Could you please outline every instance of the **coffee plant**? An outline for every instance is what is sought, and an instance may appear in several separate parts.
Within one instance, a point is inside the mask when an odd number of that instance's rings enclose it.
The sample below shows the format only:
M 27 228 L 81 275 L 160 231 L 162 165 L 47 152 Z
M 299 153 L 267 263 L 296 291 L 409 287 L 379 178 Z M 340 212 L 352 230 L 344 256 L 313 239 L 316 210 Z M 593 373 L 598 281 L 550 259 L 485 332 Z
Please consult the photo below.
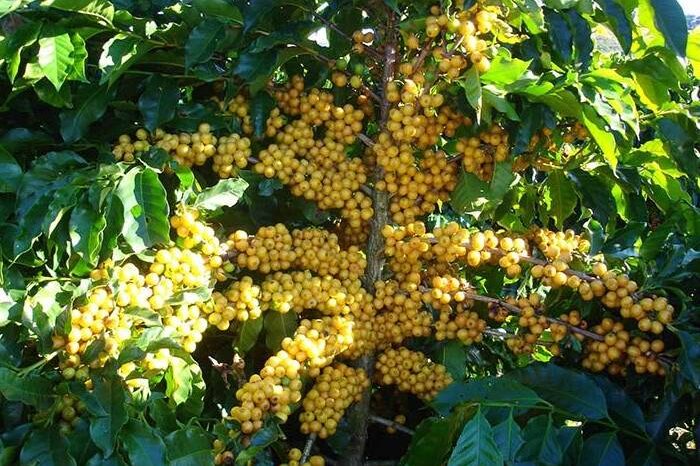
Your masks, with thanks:
M 0 0 L 0 466 L 235 465 L 691 465 L 700 462 L 700 319 L 697 302 L 700 280 L 700 105 L 700 30 L 689 31 L 676 0 L 184 0 Z

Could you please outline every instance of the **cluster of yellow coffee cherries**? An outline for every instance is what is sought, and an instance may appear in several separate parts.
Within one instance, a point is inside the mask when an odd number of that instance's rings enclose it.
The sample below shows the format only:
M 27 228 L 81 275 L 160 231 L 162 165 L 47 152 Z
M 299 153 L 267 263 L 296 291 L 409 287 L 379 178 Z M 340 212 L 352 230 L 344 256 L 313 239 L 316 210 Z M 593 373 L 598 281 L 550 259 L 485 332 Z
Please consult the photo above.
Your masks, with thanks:
M 493 174 L 495 163 L 502 162 L 508 159 L 510 148 L 508 142 L 508 135 L 503 128 L 494 123 L 491 127 L 482 132 L 477 136 L 458 140 L 456 150 L 461 157 L 463 169 L 467 172 L 472 173 L 483 180 L 490 180 Z
M 381 385 L 396 385 L 399 390 L 413 394 L 424 400 L 431 400 L 435 395 L 452 382 L 452 378 L 444 366 L 433 362 L 422 353 L 418 351 L 412 351 L 404 347 L 398 349 L 390 348 L 379 355 L 375 366 L 377 371 L 376 376 Z
M 354 402 L 359 401 L 370 382 L 365 372 L 361 369 L 356 369 L 341 363 L 334 363 L 333 365 L 325 367 L 315 381 L 314 385 L 307 393 L 302 401 L 303 410 L 298 417 L 301 423 L 300 430 L 303 434 L 315 433 L 322 439 L 332 436 L 336 431 L 339 422 L 348 407 Z
M 259 374 L 255 374 L 235 393 L 240 406 L 233 407 L 230 412 L 231 418 L 240 424 L 241 431 L 245 434 L 250 434 L 260 429 L 266 415 L 272 414 L 285 423 L 291 411 L 291 405 L 301 400 L 302 381 L 301 377 L 303 372 L 312 377 L 318 377 L 322 368 L 330 364 L 336 356 L 346 350 L 353 343 L 352 321 L 339 316 L 311 320 L 307 319 L 302 320 L 293 337 L 287 337 L 281 341 L 282 349 L 268 359 Z
M 340 248 L 338 236 L 326 230 L 315 228 L 300 229 L 289 231 L 285 225 L 278 224 L 270 227 L 261 227 L 253 236 L 239 229 L 230 235 L 227 244 L 228 253 L 239 267 L 251 270 L 257 270 L 264 274 L 291 268 L 310 271 L 320 276 L 332 275 L 342 280 L 355 280 L 361 278 L 367 262 L 359 247 L 351 246 L 346 249 Z
M 311 455 L 306 462 L 301 463 L 302 455 L 303 455 L 301 450 L 297 448 L 292 448 L 288 453 L 287 459 L 289 460 L 285 463 L 283 463 L 279 466 L 325 466 L 325 459 L 320 455 Z

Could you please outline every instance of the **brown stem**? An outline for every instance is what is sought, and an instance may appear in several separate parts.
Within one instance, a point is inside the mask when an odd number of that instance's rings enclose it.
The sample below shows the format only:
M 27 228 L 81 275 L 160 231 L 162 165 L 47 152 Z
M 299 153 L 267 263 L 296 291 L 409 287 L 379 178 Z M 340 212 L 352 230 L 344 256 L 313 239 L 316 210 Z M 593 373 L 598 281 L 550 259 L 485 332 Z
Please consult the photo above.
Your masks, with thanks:
M 519 307 L 497 298 L 488 297 L 469 292 L 465 292 L 466 298 L 488 303 L 495 304 L 506 309 L 511 313 L 519 315 L 522 311 Z M 576 333 L 588 338 L 598 341 L 604 341 L 604 337 L 595 333 L 570 324 L 559 319 L 549 317 L 545 317 L 548 322 L 566 326 L 571 332 Z
M 260 163 L 260 160 L 254 157 L 250 156 L 247 159 L 249 163 L 253 164 L 257 164 Z
M 374 283 L 380 279 L 385 260 L 384 249 L 383 227 L 388 223 L 388 207 L 389 201 L 387 193 L 375 189 L 372 193 L 374 215 L 370 223 L 370 230 L 366 250 L 367 264 L 362 282 L 364 287 L 372 295 L 375 291 Z M 371 390 L 368 388 L 350 413 L 351 423 L 355 426 L 346 453 L 338 464 L 345 466 L 360 466 L 364 463 L 365 447 L 368 436 L 367 428 L 369 424 Z M 382 98 L 380 103 L 381 127 L 385 128 L 388 117 L 390 103 L 387 98 L 387 92 L 388 84 L 393 80 L 395 65 L 397 58 L 396 46 L 397 42 L 394 12 L 389 10 L 387 14 L 385 53 L 382 63 L 385 68 L 382 77 Z M 375 354 L 369 353 L 359 358 L 357 367 L 362 368 L 371 380 L 374 370 Z M 371 179 L 373 186 L 384 177 L 381 167 L 375 167 Z
M 375 144 L 375 142 L 370 138 L 366 135 L 362 133 L 358 134 L 358 136 L 361 142 L 363 142 L 366 146 L 370 147 L 373 147 Z
M 302 457 L 300 461 L 300 465 L 306 463 L 310 455 L 311 451 L 311 450 L 316 439 L 317 435 L 316 433 L 311 433 L 307 439 L 304 449 L 302 453 Z
M 378 416 L 371 414 L 369 417 L 370 421 L 390 427 L 394 428 L 398 431 L 400 431 L 409 435 L 413 435 L 416 433 L 412 429 L 408 428 L 403 425 L 391 420 Z

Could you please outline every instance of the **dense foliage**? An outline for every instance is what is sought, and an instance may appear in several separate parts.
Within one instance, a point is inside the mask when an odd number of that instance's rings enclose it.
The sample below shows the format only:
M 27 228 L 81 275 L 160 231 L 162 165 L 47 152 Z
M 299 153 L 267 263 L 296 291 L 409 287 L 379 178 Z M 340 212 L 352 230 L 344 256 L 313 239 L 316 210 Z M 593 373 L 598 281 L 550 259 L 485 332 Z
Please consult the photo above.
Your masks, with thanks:
M 463 1 L 165 0 L 0 0 L 0 465 L 372 464 L 441 465 L 674 465 L 697 464 L 700 409 L 700 319 L 696 306 L 700 279 L 699 140 L 700 28 L 690 32 L 676 0 L 545 0 Z

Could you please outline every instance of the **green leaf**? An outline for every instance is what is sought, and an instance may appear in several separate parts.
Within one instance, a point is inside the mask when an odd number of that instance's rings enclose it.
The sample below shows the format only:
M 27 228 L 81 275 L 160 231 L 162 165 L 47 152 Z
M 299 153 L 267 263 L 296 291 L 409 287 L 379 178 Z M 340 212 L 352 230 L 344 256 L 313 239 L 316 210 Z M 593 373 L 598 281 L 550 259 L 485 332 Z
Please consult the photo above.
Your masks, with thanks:
M 66 438 L 61 435 L 56 427 L 46 429 L 34 430 L 29 436 L 22 448 L 20 455 L 20 466 L 76 466 L 76 462 L 69 452 L 69 444 Z
M 625 53 L 629 53 L 632 42 L 632 32 L 630 20 L 622 6 L 615 0 L 595 0 L 605 14 L 610 25 L 622 48 Z
M 94 388 L 92 392 L 84 392 L 79 394 L 80 398 L 86 405 L 87 409 L 91 415 L 90 430 L 90 435 L 93 441 L 103 452 L 107 457 L 111 455 L 115 448 L 117 440 L 121 430 L 128 420 L 128 414 L 126 408 L 126 395 L 125 390 L 120 379 L 116 376 L 109 379 L 99 377 L 93 378 Z
M 514 462 L 516 453 L 523 443 L 522 432 L 520 427 L 513 418 L 513 414 L 512 410 L 507 419 L 494 427 L 493 430 L 494 439 L 506 462 Z
M 516 460 L 520 461 L 553 466 L 562 464 L 563 452 L 558 440 L 558 431 L 553 425 L 551 415 L 542 415 L 530 419 L 523 430 L 523 435 L 524 443 L 517 453 Z
M 82 14 L 86 18 L 90 19 L 104 25 L 111 25 L 114 15 L 114 7 L 110 2 L 103 0 L 44 0 L 41 4 L 46 7 L 56 8 L 61 10 L 74 12 Z
M 298 325 L 298 318 L 295 312 L 280 313 L 275 311 L 265 313 L 264 324 L 266 334 L 265 339 L 266 346 L 271 350 L 275 351 L 280 348 L 281 341 L 286 337 L 292 337 Z
M 74 33 L 70 35 L 74 50 L 72 54 L 73 58 L 73 68 L 68 79 L 89 82 L 85 74 L 85 63 L 88 56 L 85 40 L 78 34 Z
M 267 120 L 271 111 L 276 106 L 274 99 L 266 92 L 259 92 L 251 99 L 250 106 L 250 113 L 253 125 L 255 136 L 258 138 L 265 136 Z
M 193 0 L 193 7 L 206 16 L 214 16 L 229 20 L 234 23 L 242 25 L 243 23 L 243 18 L 239 9 L 230 2 L 226 0 Z
M 662 32 L 666 41 L 666 46 L 672 50 L 680 57 L 685 57 L 688 35 L 688 28 L 685 15 L 681 7 L 676 0 L 650 0 L 654 10 L 655 23 L 660 32 Z
M 244 353 L 248 351 L 254 346 L 263 327 L 263 318 L 260 317 L 256 319 L 249 319 L 243 322 L 243 324 L 239 325 L 239 333 L 236 346 L 239 352 Z
M 693 74 L 696 79 L 700 79 L 700 27 L 696 27 L 688 34 L 688 43 L 686 49 L 686 55 L 693 68 Z
M 577 62 L 581 64 L 581 69 L 587 69 L 592 61 L 592 54 L 594 45 L 592 38 L 592 31 L 588 22 L 574 9 L 570 9 L 568 12 L 568 20 L 573 30 L 573 35 L 574 49 Z
M 106 225 L 106 220 L 104 216 L 95 210 L 93 206 L 86 200 L 74 208 L 70 216 L 69 229 L 69 233 L 74 251 L 90 266 L 95 266 L 99 258 L 99 254 L 102 238 L 102 233 Z
M 250 445 L 237 456 L 235 462 L 236 466 L 246 466 L 251 463 L 254 458 L 267 447 L 274 443 L 280 437 L 280 429 L 275 425 L 270 425 L 256 432 L 251 438 Z
M 104 43 L 98 63 L 101 73 L 100 84 L 108 83 L 110 86 L 125 72 L 145 54 L 153 48 L 153 45 L 141 39 L 119 33 Z
M 24 377 L 20 377 L 17 373 L 8 368 L 0 367 L 0 392 L 7 400 L 14 401 L 19 401 L 27 405 L 36 407 L 40 409 L 46 409 L 51 405 L 53 396 L 51 395 L 53 384 L 46 378 L 36 375 L 28 375 Z
M 479 73 L 476 66 L 472 66 L 464 75 L 464 79 L 458 82 L 463 89 L 468 102 L 476 112 L 477 119 L 477 123 L 480 122 L 482 105 L 482 91 Z
M 195 426 L 191 426 L 186 428 L 173 432 L 164 439 L 166 444 L 169 462 L 169 466 L 193 466 L 213 463 L 214 457 L 211 444 L 212 440 L 202 428 Z
M 60 131 L 64 141 L 69 143 L 77 141 L 83 137 L 90 124 L 100 119 L 104 114 L 107 108 L 108 103 L 114 98 L 114 90 L 112 90 L 105 85 L 101 86 L 85 85 L 78 92 L 76 96 L 77 103 L 72 109 L 60 111 L 59 117 L 61 124 Z
M 509 190 L 516 184 L 519 179 L 518 175 L 514 173 L 511 168 L 511 164 L 503 162 L 495 165 L 493 177 L 490 183 L 486 183 L 471 173 L 463 173 L 459 180 L 455 189 L 452 194 L 451 203 L 453 207 L 457 212 L 471 215 L 477 218 L 492 211 L 499 205 Z
M 166 395 L 177 405 L 187 402 L 190 397 L 195 391 L 195 385 L 202 381 L 201 370 L 197 364 L 190 358 L 187 359 L 179 358 L 172 358 L 165 375 L 166 383 Z
M 164 466 L 167 464 L 166 457 L 166 447 L 161 438 L 146 424 L 136 419 L 132 419 L 127 423 L 123 429 L 121 437 L 124 443 L 131 464 L 141 466 Z
M 510 119 L 514 121 L 521 121 L 513 105 L 503 96 L 496 94 L 486 87 L 483 87 L 483 99 L 484 107 L 492 107 L 504 114 Z
M 574 415 L 593 420 L 601 419 L 608 416 L 606 400 L 600 388 L 589 378 L 583 374 L 551 364 L 537 363 L 510 373 L 509 376 L 537 392 L 542 398 L 556 406 Z
M 188 38 L 185 47 L 185 59 L 186 67 L 189 68 L 195 64 L 205 62 L 211 58 L 224 32 L 224 24 L 216 18 L 208 18 L 193 29 Z
M 593 435 L 585 440 L 579 462 L 579 466 L 599 466 L 618 465 L 625 464 L 625 456 L 614 432 L 601 432 Z
M 138 101 L 138 106 L 144 120 L 144 126 L 150 131 L 154 131 L 161 125 L 169 121 L 175 116 L 175 112 L 180 96 L 180 91 L 177 83 L 174 79 L 170 79 L 157 75 L 153 75 L 148 78 L 144 91 Z
M 693 384 L 696 389 L 700 389 L 700 333 L 693 333 L 679 329 L 676 333 L 681 342 L 681 352 L 678 361 L 682 375 Z
M 416 431 L 412 438 L 411 443 L 406 454 L 402 459 L 400 464 L 405 466 L 416 465 L 434 465 L 441 464 L 452 448 L 454 439 L 460 431 L 465 417 L 463 413 L 456 413 L 444 418 L 430 417 L 421 422 L 416 429 Z
M 464 379 L 465 375 L 465 367 L 467 355 L 465 345 L 455 339 L 447 342 L 440 342 L 434 353 L 435 355 L 435 361 L 445 366 L 454 380 L 459 381 Z
M 122 232 L 125 239 L 135 252 L 140 252 L 147 248 L 160 243 L 166 243 L 169 239 L 170 226 L 168 217 L 169 211 L 167 200 L 167 194 L 157 175 L 152 169 L 145 167 L 143 169 L 137 168 L 130 170 L 122 179 L 117 187 L 116 192 L 123 206 L 124 220 Z
M 565 18 L 562 14 L 552 10 L 545 9 L 545 17 L 548 30 L 548 35 L 554 52 L 561 60 L 567 63 L 571 61 L 573 53 L 573 35 Z
M 214 210 L 224 206 L 231 207 L 237 204 L 249 184 L 242 178 L 232 178 L 230 179 L 221 180 L 215 185 L 206 189 L 197 195 L 194 205 L 195 207 L 206 210 Z
M 23 4 L 23 0 L 0 0 L 0 18 L 17 9 Z
M 486 466 L 490 465 L 501 466 L 504 460 L 495 441 L 492 428 L 482 413 L 480 408 L 476 413 L 467 423 L 464 427 L 458 439 L 455 447 L 448 461 L 448 466 Z
M 640 407 L 625 391 L 622 387 L 613 382 L 605 376 L 596 376 L 591 378 L 600 388 L 604 394 L 607 402 L 607 405 L 613 420 L 629 429 L 638 431 L 645 435 L 645 417 Z
M 598 146 L 601 149 L 606 160 L 613 169 L 617 166 L 617 146 L 614 135 L 607 127 L 604 120 L 600 117 L 592 106 L 585 105 L 582 111 L 581 120 L 588 130 Z
M 432 402 L 433 408 L 439 413 L 446 415 L 456 406 L 466 403 L 475 403 L 493 401 L 506 403 L 518 408 L 530 408 L 542 403 L 542 399 L 531 389 L 508 377 L 491 377 L 483 379 L 460 383 L 453 383 L 440 392 Z
M 20 183 L 22 175 L 22 169 L 12 155 L 0 144 L 0 193 L 14 193 L 17 189 Z
M 19 27 L 7 38 L 5 43 L 3 43 L 3 47 L 8 55 L 4 57 L 7 63 L 7 73 L 10 81 L 14 82 L 19 70 L 21 63 L 21 55 L 23 50 L 36 42 L 41 28 L 41 23 L 27 21 Z
M 491 63 L 491 66 L 487 72 L 481 75 L 481 81 L 484 83 L 494 84 L 502 86 L 511 84 L 521 79 L 526 72 L 530 65 L 531 61 L 524 61 L 516 58 L 512 58 L 504 54 L 498 54 Z
M 563 171 L 558 170 L 550 172 L 543 186 L 541 201 L 541 205 L 550 219 L 554 219 L 555 224 L 559 229 L 563 228 L 564 221 L 572 214 L 577 204 L 578 198 L 572 184 Z
M 594 217 L 605 226 L 611 221 L 614 221 L 617 215 L 616 204 L 611 192 L 611 188 L 604 182 L 600 176 L 595 173 L 590 173 L 580 169 L 576 169 L 569 172 L 568 175 L 574 183 L 579 194 L 582 204 L 590 208 Z
M 59 91 L 46 79 L 41 79 L 37 82 L 35 82 L 33 88 L 38 97 L 43 101 L 54 107 L 61 108 L 72 107 L 72 94 L 69 86 L 63 86 Z
M 54 35 L 39 38 L 39 42 L 38 63 L 44 74 L 55 87 L 59 91 L 67 78 L 73 66 L 74 61 L 72 55 L 74 48 L 70 35 L 66 32 L 62 33 L 55 32 Z

